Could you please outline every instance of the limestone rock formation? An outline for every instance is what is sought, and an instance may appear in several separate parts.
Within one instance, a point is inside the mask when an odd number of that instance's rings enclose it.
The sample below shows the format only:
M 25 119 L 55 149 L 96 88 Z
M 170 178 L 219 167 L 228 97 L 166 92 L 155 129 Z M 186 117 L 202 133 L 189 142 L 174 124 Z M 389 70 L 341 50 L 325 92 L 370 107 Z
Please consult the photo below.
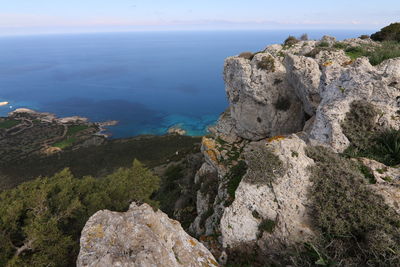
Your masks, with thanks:
M 90 266 L 104 267 L 115 266 L 164 266 L 168 267 L 179 266 L 218 266 L 212 254 L 200 243 L 185 232 L 177 221 L 169 219 L 168 216 L 160 211 L 155 212 L 149 205 L 145 204 L 140 205 L 132 203 L 128 211 L 124 213 L 114 212 L 104 210 L 98 212 L 90 218 L 82 232 L 81 241 L 81 248 L 77 263 L 77 267 Z
M 225 66 L 224 77 L 226 84 L 226 89 L 230 105 L 231 116 L 234 121 L 237 134 L 241 137 L 252 140 L 259 140 L 268 136 L 291 133 L 301 130 L 304 120 L 304 114 L 301 102 L 296 95 L 293 89 L 286 79 L 286 70 L 280 59 L 274 57 L 269 53 L 260 53 L 255 55 L 251 61 L 247 59 L 239 57 L 231 57 L 225 60 Z
M 248 153 L 261 147 L 268 149 L 278 157 L 257 158 L 260 162 L 255 165 L 248 161 L 256 159 L 247 159 L 249 168 L 236 191 L 233 203 L 225 209 L 221 222 L 221 229 L 224 246 L 235 246 L 252 241 L 264 244 L 270 248 L 279 249 L 282 244 L 289 244 L 299 242 L 304 242 L 312 235 L 311 222 L 306 208 L 308 204 L 308 188 L 310 184 L 309 175 L 307 167 L 313 164 L 313 160 L 307 157 L 304 150 L 306 143 L 294 134 L 286 138 L 280 138 L 253 143 L 247 147 Z M 274 168 L 276 160 L 281 160 L 283 170 L 280 174 L 278 168 Z M 270 223 L 270 228 L 264 229 L 262 223 Z M 258 171 L 255 167 L 263 169 Z M 267 168 L 273 168 L 270 172 Z M 256 166 L 260 164 L 265 166 Z

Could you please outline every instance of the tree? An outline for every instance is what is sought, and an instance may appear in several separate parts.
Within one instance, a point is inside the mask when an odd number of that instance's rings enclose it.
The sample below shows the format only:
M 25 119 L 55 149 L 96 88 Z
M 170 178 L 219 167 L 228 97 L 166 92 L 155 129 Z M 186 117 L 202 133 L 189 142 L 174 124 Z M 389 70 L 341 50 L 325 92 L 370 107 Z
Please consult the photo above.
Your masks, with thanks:
M 80 232 L 91 215 L 100 209 L 126 210 L 132 201 L 148 202 L 153 205 L 157 204 L 150 200 L 150 196 L 159 186 L 159 178 L 155 176 L 139 162 L 135 160 L 131 168 L 120 169 L 107 177 L 96 179 L 92 177 L 75 178 L 67 168 L 51 177 L 41 178 L 20 185 L 16 188 L 0 193 L 0 266 L 74 266 L 79 250 L 79 244 Z

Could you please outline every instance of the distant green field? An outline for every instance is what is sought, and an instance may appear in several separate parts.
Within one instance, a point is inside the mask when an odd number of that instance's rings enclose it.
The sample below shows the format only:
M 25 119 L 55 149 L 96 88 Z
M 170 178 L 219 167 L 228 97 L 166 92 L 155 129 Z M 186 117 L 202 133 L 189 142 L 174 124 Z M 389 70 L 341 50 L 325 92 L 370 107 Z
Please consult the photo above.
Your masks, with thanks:
M 57 147 L 61 149 L 64 149 L 70 146 L 75 142 L 76 142 L 76 139 L 74 138 L 69 138 L 67 139 L 66 139 L 60 142 L 53 144 L 54 147 Z
M 0 122 L 0 129 L 8 129 L 13 127 L 19 124 L 21 122 L 17 120 L 5 120 L 7 121 Z
M 68 127 L 67 136 L 71 136 L 74 135 L 79 132 L 85 130 L 89 128 L 89 126 L 85 125 L 73 125 Z

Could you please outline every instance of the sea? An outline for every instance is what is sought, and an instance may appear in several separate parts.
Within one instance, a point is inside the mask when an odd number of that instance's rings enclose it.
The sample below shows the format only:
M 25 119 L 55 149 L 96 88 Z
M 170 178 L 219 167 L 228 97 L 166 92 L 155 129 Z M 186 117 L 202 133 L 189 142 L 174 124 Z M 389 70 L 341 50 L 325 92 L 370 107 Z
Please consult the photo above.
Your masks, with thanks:
M 290 35 L 299 36 L 306 32 L 311 39 L 319 39 L 325 34 L 334 36 L 339 40 L 372 33 L 368 30 L 269 30 L 267 31 L 210 31 L 140 32 L 50 35 L 8 36 L 0 37 L 0 102 L 8 101 L 9 105 L 0 107 L 0 116 L 6 116 L 10 112 L 18 108 L 29 108 L 37 111 L 53 113 L 60 117 L 71 116 L 79 116 L 86 117 L 95 122 L 115 120 L 119 123 L 107 129 L 113 138 L 124 138 L 144 134 L 162 135 L 166 133 L 170 127 L 178 127 L 184 129 L 188 135 L 197 136 L 206 134 L 208 126 L 214 124 L 219 116 L 228 107 L 223 80 L 223 66 L 225 58 L 246 51 L 259 51 L 274 43 L 281 43 Z

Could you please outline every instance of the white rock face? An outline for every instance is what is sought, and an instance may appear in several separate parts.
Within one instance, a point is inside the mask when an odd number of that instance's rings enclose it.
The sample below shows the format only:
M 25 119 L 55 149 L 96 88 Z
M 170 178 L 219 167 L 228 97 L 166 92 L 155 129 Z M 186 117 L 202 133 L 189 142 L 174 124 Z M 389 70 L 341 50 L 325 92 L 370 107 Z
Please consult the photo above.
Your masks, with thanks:
M 291 133 L 301 130 L 304 122 L 304 114 L 300 100 L 297 97 L 294 90 L 286 80 L 286 69 L 280 60 L 267 53 L 260 53 L 255 55 L 251 61 L 240 57 L 231 57 L 226 59 L 225 64 L 224 77 L 226 84 L 226 88 L 231 110 L 231 116 L 234 121 L 237 134 L 241 137 L 252 140 L 259 140 L 268 136 Z M 273 61 L 273 68 L 265 69 L 259 67 L 259 63 L 266 58 Z
M 180 266 L 218 266 L 212 254 L 200 243 L 195 239 L 186 234 L 178 222 L 168 218 L 168 216 L 160 211 L 155 212 L 149 205 L 145 204 L 139 205 L 132 203 L 129 210 L 124 213 L 105 211 L 100 211 L 93 215 L 86 224 L 82 232 L 81 241 L 81 248 L 77 262 L 77 267 L 90 266 L 102 267 L 119 266 L 123 267 L 134 266 L 148 267 L 161 266 L 169 267 Z
M 262 240 L 264 244 L 270 248 L 284 244 L 292 244 L 298 242 L 303 242 L 309 238 L 312 234 L 310 223 L 310 219 L 307 213 L 308 198 L 307 195 L 310 184 L 309 175 L 307 167 L 313 164 L 313 160 L 307 157 L 304 150 L 306 143 L 294 134 L 284 139 L 280 138 L 273 141 L 262 141 L 249 145 L 247 149 L 251 149 L 254 146 L 265 146 L 275 153 L 283 163 L 285 169 L 285 175 L 276 178 L 272 184 L 251 184 L 246 181 L 245 175 L 235 193 L 235 199 L 231 206 L 226 208 L 221 221 L 221 230 L 224 246 L 234 246 L 249 242 L 258 242 L 258 240 Z M 273 221 L 275 225 L 271 233 L 259 231 L 259 226 L 263 220 L 268 220 Z M 268 180 L 268 177 L 260 177 L 260 179 Z M 248 170 L 247 175 L 252 170 Z
M 320 102 L 320 86 L 321 74 L 318 63 L 313 59 L 308 57 L 302 56 L 297 56 L 290 54 L 285 57 L 285 64 L 287 72 L 287 77 L 288 81 L 295 90 L 296 95 L 302 101 L 305 112 L 312 116 L 314 115 L 317 108 Z
M 397 69 L 398 61 L 394 60 L 386 62 L 376 68 L 371 65 L 367 58 L 360 58 L 350 65 L 341 69 L 338 77 L 322 88 L 321 93 L 322 100 L 317 110 L 315 121 L 310 136 L 313 143 L 329 145 L 338 152 L 342 152 L 347 148 L 350 143 L 342 131 L 341 124 L 350 108 L 351 103 L 356 100 L 364 100 L 374 105 L 381 113 L 377 123 L 383 127 L 391 127 L 397 129 L 400 127 L 399 115 L 396 113 L 399 109 L 398 100 L 400 93 L 393 83 L 399 80 Z

